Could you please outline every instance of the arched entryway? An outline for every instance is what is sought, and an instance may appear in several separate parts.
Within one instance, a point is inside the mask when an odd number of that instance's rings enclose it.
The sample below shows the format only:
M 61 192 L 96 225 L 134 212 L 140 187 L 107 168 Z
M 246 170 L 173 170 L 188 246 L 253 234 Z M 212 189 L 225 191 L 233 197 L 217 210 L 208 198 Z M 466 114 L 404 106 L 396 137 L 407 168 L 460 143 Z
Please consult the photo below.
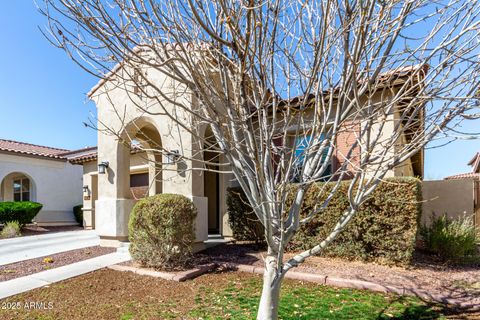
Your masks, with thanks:
M 128 241 L 128 224 L 130 213 L 135 203 L 144 196 L 162 193 L 163 189 L 162 150 L 161 136 L 154 122 L 142 117 L 134 120 L 126 125 L 119 136 L 112 136 L 108 138 L 99 139 L 98 154 L 98 164 L 106 163 L 107 167 L 104 174 L 98 173 L 98 199 L 95 206 L 95 226 L 105 246 L 108 241 Z M 148 186 L 146 179 L 148 174 Z
M 36 186 L 34 181 L 28 174 L 21 172 L 12 172 L 5 176 L 2 180 L 0 184 L 0 201 L 36 201 Z
M 221 154 L 218 149 L 218 145 L 210 128 L 207 128 L 205 135 L 203 155 L 203 159 L 205 163 L 204 181 L 204 195 L 208 200 L 208 234 L 219 234 L 220 232 L 221 215 L 220 208 L 220 192 L 221 184 L 220 169 L 219 165 L 221 157 Z
M 118 182 L 126 184 L 122 187 L 128 190 L 123 198 L 129 199 L 138 200 L 144 197 L 162 193 L 162 143 L 160 135 L 154 124 L 143 118 L 139 118 L 131 122 L 126 128 L 121 138 L 118 142 L 117 157 L 126 159 L 118 163 L 118 169 L 121 174 L 128 173 L 128 177 L 125 182 Z
M 132 197 L 136 200 L 144 197 L 162 193 L 163 188 L 162 165 L 162 143 L 160 135 L 158 131 L 153 124 L 147 122 L 136 132 L 134 136 L 130 138 L 130 189 Z

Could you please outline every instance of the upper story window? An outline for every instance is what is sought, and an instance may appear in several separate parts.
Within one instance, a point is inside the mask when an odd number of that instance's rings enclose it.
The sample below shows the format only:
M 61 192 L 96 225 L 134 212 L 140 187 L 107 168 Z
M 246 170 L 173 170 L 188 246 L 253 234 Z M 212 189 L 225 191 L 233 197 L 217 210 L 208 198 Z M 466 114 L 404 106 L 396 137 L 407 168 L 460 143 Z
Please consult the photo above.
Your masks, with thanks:
M 28 178 L 22 178 L 18 179 L 13 180 L 13 189 L 14 201 L 30 201 L 30 182 Z
M 294 168 L 294 182 L 300 181 L 300 176 L 302 173 L 309 150 L 311 150 L 313 139 L 312 135 L 308 134 L 300 134 L 294 138 L 294 150 L 295 154 Z M 326 180 L 331 176 L 332 172 L 332 166 L 330 162 L 325 170 L 322 174 L 322 177 Z M 328 154 L 329 148 L 325 148 L 323 152 L 322 158 L 322 162 L 326 160 Z M 321 142 L 324 138 L 324 135 L 322 133 L 320 140 Z

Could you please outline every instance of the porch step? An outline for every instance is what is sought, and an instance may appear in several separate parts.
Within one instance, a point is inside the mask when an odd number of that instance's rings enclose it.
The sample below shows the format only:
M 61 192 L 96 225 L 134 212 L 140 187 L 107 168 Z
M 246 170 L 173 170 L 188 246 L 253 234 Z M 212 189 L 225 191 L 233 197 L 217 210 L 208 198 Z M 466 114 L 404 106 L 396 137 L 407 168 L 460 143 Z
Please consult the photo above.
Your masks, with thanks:
M 116 252 L 123 253 L 128 253 L 129 255 L 129 250 L 130 242 L 122 242 L 118 248 L 117 248 Z

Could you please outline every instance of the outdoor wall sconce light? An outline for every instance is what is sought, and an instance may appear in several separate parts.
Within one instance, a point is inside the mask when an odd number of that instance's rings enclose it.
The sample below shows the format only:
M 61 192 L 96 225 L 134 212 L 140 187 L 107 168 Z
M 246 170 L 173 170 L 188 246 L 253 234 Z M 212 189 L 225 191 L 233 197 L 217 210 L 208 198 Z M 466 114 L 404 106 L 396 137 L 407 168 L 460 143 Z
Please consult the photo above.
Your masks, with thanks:
M 166 158 L 166 163 L 168 164 L 172 164 L 176 162 L 180 159 L 180 154 L 178 150 L 171 150 L 171 151 L 167 153 Z
M 84 185 L 83 188 L 84 200 L 90 200 L 90 191 L 88 185 Z
M 107 161 L 102 161 L 102 162 L 98 164 L 98 173 L 101 174 L 105 174 L 106 172 L 106 170 L 109 166 L 109 162 Z

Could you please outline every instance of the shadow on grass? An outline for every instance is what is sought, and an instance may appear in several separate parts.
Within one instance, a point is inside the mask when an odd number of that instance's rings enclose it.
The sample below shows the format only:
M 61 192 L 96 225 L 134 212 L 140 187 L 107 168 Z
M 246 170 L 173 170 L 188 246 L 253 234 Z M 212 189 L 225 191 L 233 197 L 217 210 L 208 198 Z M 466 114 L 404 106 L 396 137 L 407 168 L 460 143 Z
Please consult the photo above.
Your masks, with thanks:
M 417 320 L 415 319 L 429 320 L 444 318 L 461 320 L 459 319 L 473 319 L 472 316 L 476 319 L 480 319 L 480 314 L 478 311 L 459 308 L 452 308 L 444 305 L 423 301 L 427 304 L 419 305 L 412 305 L 405 308 L 402 314 L 393 316 L 388 312 L 388 306 L 380 312 L 377 318 L 379 320 L 387 319 L 394 320 Z M 391 306 L 394 302 L 400 303 L 405 303 L 405 297 L 399 297 L 390 303 Z

